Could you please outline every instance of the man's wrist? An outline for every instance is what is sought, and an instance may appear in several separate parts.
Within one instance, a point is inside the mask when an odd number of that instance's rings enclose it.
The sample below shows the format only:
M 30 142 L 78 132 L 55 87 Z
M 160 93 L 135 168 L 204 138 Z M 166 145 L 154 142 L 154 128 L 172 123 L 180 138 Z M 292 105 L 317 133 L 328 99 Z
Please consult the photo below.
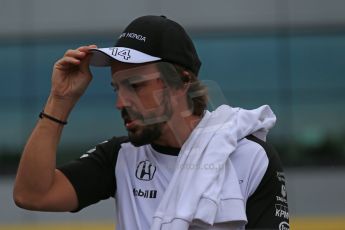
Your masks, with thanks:
M 67 121 L 69 115 L 75 104 L 75 102 L 68 100 L 56 98 L 52 97 L 54 96 L 49 96 L 49 97 L 46 104 L 43 109 L 44 114 L 48 114 L 53 117 L 59 120 L 63 121 Z
M 43 111 L 39 114 L 39 118 L 41 119 L 45 119 L 44 118 L 54 122 L 61 125 L 66 125 L 67 123 L 67 121 L 60 120 L 48 114 Z

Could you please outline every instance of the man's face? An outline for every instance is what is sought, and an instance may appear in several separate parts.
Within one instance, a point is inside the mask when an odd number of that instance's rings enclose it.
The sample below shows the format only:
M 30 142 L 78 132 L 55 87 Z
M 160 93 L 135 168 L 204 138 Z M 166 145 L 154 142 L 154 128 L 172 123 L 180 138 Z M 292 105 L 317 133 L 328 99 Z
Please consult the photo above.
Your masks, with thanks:
M 114 63 L 112 66 L 112 84 L 117 94 L 117 98 L 116 107 L 120 110 L 130 140 L 135 146 L 138 146 L 151 143 L 162 135 L 162 131 L 167 121 L 171 118 L 173 111 L 169 91 L 165 85 L 155 64 L 146 64 L 138 65 L 118 63 Z

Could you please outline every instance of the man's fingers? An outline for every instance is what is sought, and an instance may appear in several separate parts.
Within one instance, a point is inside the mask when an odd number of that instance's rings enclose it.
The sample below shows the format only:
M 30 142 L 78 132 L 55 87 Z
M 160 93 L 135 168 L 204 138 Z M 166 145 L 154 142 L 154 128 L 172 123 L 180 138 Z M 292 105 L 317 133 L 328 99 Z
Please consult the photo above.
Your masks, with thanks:
M 95 45 L 91 45 L 87 46 L 82 46 L 76 49 L 79 51 L 83 52 L 87 52 L 91 49 L 97 48 L 97 46 Z
M 98 47 L 95 45 L 90 45 L 88 46 L 84 46 L 77 49 L 78 51 L 83 52 L 86 54 L 84 58 L 83 56 L 83 60 L 80 65 L 82 69 L 88 69 L 89 67 L 89 62 L 91 57 L 90 50 L 90 49 L 94 49 Z
M 62 69 L 69 68 L 71 65 L 75 66 L 80 64 L 81 62 L 80 60 L 74 57 L 65 56 L 59 60 L 56 64 L 56 67 Z
M 57 67 L 61 69 L 68 68 L 72 65 L 76 65 L 85 64 L 85 68 L 88 64 L 90 57 L 89 53 L 90 49 L 98 48 L 97 47 L 96 45 L 90 45 L 88 46 L 82 46 L 76 49 L 70 49 L 66 51 L 64 55 L 56 64 Z
M 85 58 L 89 53 L 90 49 L 93 49 L 98 47 L 95 45 L 91 45 L 89 46 L 83 46 L 76 49 L 70 49 L 65 52 L 64 57 L 70 57 L 75 58 L 81 60 Z M 69 58 L 68 60 L 70 60 Z
M 97 45 L 94 44 L 87 46 L 92 49 L 98 48 L 97 47 Z
M 71 50 L 67 50 L 64 56 L 65 57 L 72 57 L 81 59 L 81 58 L 85 57 L 86 53 L 86 52 L 81 51 L 77 50 L 73 50 L 69 49 Z

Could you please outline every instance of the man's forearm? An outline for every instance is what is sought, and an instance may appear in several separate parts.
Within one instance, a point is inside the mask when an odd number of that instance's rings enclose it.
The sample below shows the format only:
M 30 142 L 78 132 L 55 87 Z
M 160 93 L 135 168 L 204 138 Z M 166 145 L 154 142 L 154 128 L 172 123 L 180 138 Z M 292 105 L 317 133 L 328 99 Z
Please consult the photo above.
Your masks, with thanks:
M 62 131 L 63 125 L 53 121 L 47 118 L 43 117 L 38 122 L 26 144 L 21 159 L 18 169 L 14 190 L 14 199 L 19 206 L 27 206 L 24 204 L 28 201 L 32 202 L 44 196 L 50 189 L 54 182 L 56 163 L 56 154 Z M 49 99 L 44 110 L 44 112 L 60 120 L 66 120 L 70 109 L 63 109 L 55 103 L 55 104 Z

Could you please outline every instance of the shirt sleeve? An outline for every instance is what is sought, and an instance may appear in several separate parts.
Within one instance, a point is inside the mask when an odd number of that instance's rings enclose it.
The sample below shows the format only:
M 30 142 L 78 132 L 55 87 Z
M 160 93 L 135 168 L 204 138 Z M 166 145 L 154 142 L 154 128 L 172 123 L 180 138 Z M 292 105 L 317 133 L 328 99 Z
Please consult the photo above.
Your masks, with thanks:
M 254 137 L 250 137 L 249 139 L 259 143 L 264 149 L 269 159 L 269 163 L 266 171 L 259 185 L 253 194 L 248 198 L 247 205 L 247 210 L 248 224 L 246 225 L 246 229 L 282 229 L 282 225 L 285 229 L 289 229 L 289 219 L 287 197 L 285 186 L 285 179 L 278 153 L 268 144 Z
M 72 212 L 76 212 L 90 205 L 98 202 L 101 200 L 107 199 L 114 196 L 116 188 L 115 173 L 115 167 L 118 154 L 121 147 L 121 143 L 125 140 L 125 137 L 117 138 L 115 137 L 98 145 L 84 154 L 78 159 L 77 159 L 58 167 L 59 170 L 68 178 L 75 190 L 78 198 L 78 208 Z

